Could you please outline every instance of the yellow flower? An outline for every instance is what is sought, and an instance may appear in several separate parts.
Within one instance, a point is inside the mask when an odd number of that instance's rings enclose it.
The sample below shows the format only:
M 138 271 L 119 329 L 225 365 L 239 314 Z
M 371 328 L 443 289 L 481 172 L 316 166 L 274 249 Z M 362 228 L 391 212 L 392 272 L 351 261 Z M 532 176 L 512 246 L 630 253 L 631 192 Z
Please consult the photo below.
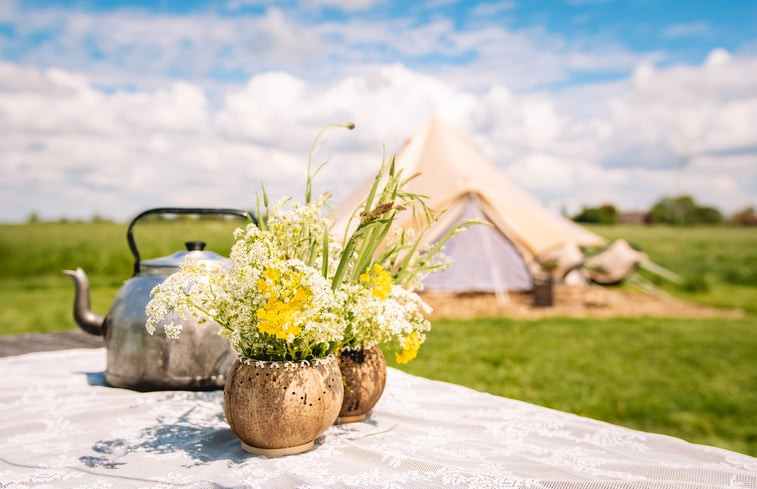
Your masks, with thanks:
M 273 268 L 266 267 L 262 274 L 269 282 L 275 283 L 281 281 L 281 273 L 277 270 Z
M 258 317 L 261 321 L 258 325 L 258 329 L 264 333 L 275 336 L 280 339 L 286 339 L 290 334 L 296 336 L 301 332 L 301 328 L 293 324 L 294 317 L 298 309 L 298 305 L 291 302 L 284 302 L 273 296 L 263 307 L 258 310 Z
M 399 353 L 395 353 L 395 359 L 398 363 L 403 364 L 408 363 L 416 357 L 422 343 L 422 338 L 418 332 L 413 332 L 404 338 L 404 343 L 403 350 Z
M 303 273 L 295 271 L 282 274 L 278 269 L 266 268 L 262 274 L 263 278 L 258 280 L 258 289 L 267 299 L 266 303 L 256 312 L 260 321 L 257 327 L 259 331 L 276 337 L 280 339 L 286 339 L 291 335 L 297 336 L 303 329 L 296 325 L 297 313 L 303 310 L 310 297 L 310 292 L 302 285 Z
M 372 290 L 373 296 L 385 301 L 391 293 L 392 282 L 390 274 L 386 271 L 378 264 L 374 264 L 372 272 L 370 267 L 366 268 L 365 272 L 359 276 L 359 281 Z

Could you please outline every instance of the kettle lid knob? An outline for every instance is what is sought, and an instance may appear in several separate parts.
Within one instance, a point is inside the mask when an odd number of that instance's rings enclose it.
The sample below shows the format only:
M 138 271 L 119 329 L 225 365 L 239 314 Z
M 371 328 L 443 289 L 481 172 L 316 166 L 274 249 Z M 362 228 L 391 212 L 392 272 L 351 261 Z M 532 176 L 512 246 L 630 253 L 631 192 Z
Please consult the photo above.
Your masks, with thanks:
M 202 241 L 186 241 L 185 244 L 187 251 L 201 251 L 205 249 L 206 243 Z

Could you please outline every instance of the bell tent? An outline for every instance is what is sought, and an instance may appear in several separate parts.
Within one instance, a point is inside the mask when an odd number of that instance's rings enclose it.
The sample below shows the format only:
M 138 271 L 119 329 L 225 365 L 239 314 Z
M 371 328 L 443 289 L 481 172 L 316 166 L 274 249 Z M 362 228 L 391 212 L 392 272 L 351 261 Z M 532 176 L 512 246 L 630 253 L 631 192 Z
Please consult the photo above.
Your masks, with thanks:
M 475 218 L 488 222 L 491 226 L 475 225 L 456 235 L 445 244 L 443 253 L 454 261 L 446 270 L 429 275 L 424 282 L 425 289 L 458 292 L 502 292 L 531 289 L 534 277 L 542 274 L 544 261 L 550 261 L 555 273 L 564 273 L 584 261 L 578 246 L 604 244 L 604 239 L 550 210 L 506 179 L 497 169 L 474 150 L 462 135 L 436 118 L 432 120 L 396 154 L 396 166 L 405 177 L 418 174 L 405 188 L 410 192 L 427 196 L 426 202 L 432 210 L 446 212 L 426 230 L 425 241 L 430 244 L 440 239 L 455 225 L 465 219 Z M 366 198 L 372 184 L 372 178 L 359 187 L 333 211 L 332 235 L 342 237 L 354 209 Z M 399 213 L 397 223 L 406 228 L 414 226 L 409 212 L 406 216 Z

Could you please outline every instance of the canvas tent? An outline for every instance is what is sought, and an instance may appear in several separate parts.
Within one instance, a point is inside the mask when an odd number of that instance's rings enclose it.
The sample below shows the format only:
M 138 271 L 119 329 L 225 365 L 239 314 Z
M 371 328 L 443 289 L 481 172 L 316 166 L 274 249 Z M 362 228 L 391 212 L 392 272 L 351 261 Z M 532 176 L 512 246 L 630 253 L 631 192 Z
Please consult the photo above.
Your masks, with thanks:
M 454 262 L 443 272 L 432 274 L 423 283 L 428 290 L 496 292 L 531 289 L 533 277 L 543 272 L 539 262 L 548 258 L 553 259 L 560 273 L 580 264 L 582 258 L 578 245 L 604 245 L 604 239 L 550 210 L 506 179 L 495 167 L 474 150 L 461 134 L 437 118 L 432 118 L 420 132 L 406 143 L 396 155 L 396 163 L 405 176 L 420 174 L 405 187 L 408 191 L 428 196 L 427 202 L 433 210 L 447 210 L 440 219 L 431 225 L 426 234 L 426 239 L 430 244 L 441 238 L 453 226 L 465 218 L 476 218 L 490 222 L 491 226 L 474 226 L 457 235 L 445 245 L 444 254 L 452 258 Z M 335 237 L 342 237 L 352 212 L 365 198 L 372 183 L 371 179 L 357 189 L 334 210 L 332 233 Z M 404 227 L 414 226 L 409 213 L 405 216 L 400 214 L 397 222 Z

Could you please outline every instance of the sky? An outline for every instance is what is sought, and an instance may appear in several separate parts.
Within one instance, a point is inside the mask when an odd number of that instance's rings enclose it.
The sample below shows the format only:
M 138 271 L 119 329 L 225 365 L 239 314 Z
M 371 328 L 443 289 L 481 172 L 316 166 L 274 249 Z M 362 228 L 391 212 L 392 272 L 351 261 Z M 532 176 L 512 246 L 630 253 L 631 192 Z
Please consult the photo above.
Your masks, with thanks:
M 168 206 L 253 208 L 262 183 L 273 199 L 286 195 L 303 198 L 308 152 L 319 130 L 328 123 L 355 122 L 355 131 L 330 129 L 314 160 L 329 162 L 315 179 L 315 192 L 332 192 L 334 204 L 377 170 L 382 158 L 395 152 L 435 115 L 464 134 L 472 146 L 513 182 L 556 211 L 572 214 L 584 207 L 612 203 L 622 210 L 647 210 L 663 196 L 687 194 L 728 214 L 757 202 L 757 1 L 592 0 L 418 1 L 343 0 L 103 1 L 1 1 L 0 15 L 0 222 L 23 222 L 33 215 L 46 219 L 88 219 L 95 215 L 124 222 L 146 208 Z

